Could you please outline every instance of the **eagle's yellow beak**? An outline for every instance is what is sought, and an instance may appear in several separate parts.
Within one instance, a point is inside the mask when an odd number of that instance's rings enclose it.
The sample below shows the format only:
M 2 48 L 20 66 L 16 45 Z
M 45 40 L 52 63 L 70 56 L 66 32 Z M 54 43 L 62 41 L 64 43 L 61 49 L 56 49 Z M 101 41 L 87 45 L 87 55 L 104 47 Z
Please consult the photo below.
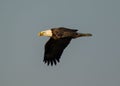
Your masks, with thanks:
M 38 35 L 39 36 L 43 36 L 44 32 L 38 32 L 37 36 Z

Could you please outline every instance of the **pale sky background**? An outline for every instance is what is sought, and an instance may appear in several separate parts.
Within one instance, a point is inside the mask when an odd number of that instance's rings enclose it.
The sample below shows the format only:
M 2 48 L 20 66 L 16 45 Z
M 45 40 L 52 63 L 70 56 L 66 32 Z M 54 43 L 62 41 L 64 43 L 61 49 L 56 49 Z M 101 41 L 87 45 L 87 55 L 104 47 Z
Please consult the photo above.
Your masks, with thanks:
M 120 0 L 0 0 L 0 86 L 120 86 Z M 42 62 L 43 58 L 44 49 L 44 45 L 49 38 L 45 37 L 38 37 L 37 34 L 40 31 L 52 28 L 53 27 L 58 27 L 61 26 L 70 28 L 77 29 L 81 32 L 88 32 L 93 34 L 93 37 L 85 38 L 80 38 L 72 40 L 69 46 L 65 50 L 61 58 L 60 63 L 56 66 L 48 66 Z

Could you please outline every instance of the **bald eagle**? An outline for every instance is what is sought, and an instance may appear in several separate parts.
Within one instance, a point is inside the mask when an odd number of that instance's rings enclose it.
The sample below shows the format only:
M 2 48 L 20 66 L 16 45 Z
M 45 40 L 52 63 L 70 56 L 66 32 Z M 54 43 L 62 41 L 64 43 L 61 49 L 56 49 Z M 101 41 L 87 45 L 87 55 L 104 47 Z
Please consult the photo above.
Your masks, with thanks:
M 65 48 L 67 47 L 71 40 L 79 37 L 92 36 L 92 34 L 88 33 L 80 33 L 76 32 L 79 30 L 75 29 L 71 29 L 63 27 L 59 27 L 57 28 L 53 28 L 48 30 L 42 31 L 38 33 L 38 36 L 46 36 L 50 37 L 50 38 L 46 44 L 45 45 L 44 59 L 43 62 L 46 63 L 47 63 L 47 65 L 51 64 L 51 65 L 55 64 L 56 66 L 57 62 L 60 62 L 60 58 Z

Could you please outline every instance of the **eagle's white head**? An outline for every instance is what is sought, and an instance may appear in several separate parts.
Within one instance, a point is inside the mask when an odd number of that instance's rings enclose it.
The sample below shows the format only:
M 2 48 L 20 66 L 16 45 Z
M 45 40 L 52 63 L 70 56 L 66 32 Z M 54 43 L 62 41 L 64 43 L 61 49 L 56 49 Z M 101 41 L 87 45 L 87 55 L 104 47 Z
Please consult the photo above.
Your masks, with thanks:
M 51 37 L 52 35 L 52 30 L 46 30 L 44 31 L 38 32 L 38 36 L 47 36 Z

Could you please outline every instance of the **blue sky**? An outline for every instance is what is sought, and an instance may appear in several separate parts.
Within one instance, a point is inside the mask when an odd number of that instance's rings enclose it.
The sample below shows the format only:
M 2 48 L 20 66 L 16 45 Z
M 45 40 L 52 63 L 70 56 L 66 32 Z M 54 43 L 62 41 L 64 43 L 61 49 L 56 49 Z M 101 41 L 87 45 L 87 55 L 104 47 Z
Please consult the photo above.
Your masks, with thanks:
M 120 77 L 120 38 L 119 40 L 120 34 L 120 10 L 119 12 L 120 4 L 119 6 L 120 0 L 0 0 L 0 37 L 1 41 L 0 46 L 0 86 L 48 86 L 46 85 L 53 86 L 120 86 L 120 81 L 119 83 Z M 88 38 L 83 38 L 73 39 L 70 44 L 65 50 L 61 58 L 60 63 L 56 66 L 50 67 L 46 65 L 42 62 L 43 58 L 44 50 L 44 45 L 49 38 L 47 37 L 38 37 L 37 34 L 40 31 L 48 29 L 55 27 L 59 27 L 61 26 L 79 30 L 79 32 L 88 32 L 93 34 L 93 36 Z

